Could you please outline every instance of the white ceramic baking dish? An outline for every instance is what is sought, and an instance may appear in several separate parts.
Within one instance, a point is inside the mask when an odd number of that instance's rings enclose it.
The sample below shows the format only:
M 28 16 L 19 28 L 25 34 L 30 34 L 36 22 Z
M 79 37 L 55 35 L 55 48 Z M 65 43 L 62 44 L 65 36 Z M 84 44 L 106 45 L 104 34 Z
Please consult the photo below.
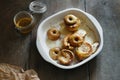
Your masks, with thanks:
M 71 69 L 82 65 L 86 63 L 92 59 L 99 54 L 102 49 L 103 45 L 103 31 L 101 26 L 97 20 L 91 15 L 90 14 L 83 11 L 79 9 L 74 8 L 71 8 L 64 10 L 52 15 L 51 16 L 47 18 L 43 21 L 41 23 L 38 27 L 37 33 L 37 37 L 36 42 L 37 48 L 40 54 L 43 58 L 44 60 L 60 68 L 65 69 Z M 46 32 L 48 29 L 50 25 L 57 23 L 62 20 L 65 15 L 67 15 L 68 14 L 73 14 L 78 16 L 76 17 L 81 17 L 85 19 L 88 24 L 92 26 L 89 27 L 94 31 L 98 38 L 99 44 L 99 46 L 96 52 L 89 57 L 84 60 L 73 65 L 69 65 L 69 66 L 62 65 L 51 59 L 49 55 L 49 49 L 46 43 Z

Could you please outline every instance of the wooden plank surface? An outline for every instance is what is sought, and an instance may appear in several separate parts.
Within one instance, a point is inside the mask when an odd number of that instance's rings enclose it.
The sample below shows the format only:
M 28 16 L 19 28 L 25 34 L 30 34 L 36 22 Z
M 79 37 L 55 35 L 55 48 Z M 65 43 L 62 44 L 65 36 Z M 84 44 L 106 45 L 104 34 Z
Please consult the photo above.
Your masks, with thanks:
M 120 58 L 120 35 L 119 37 L 120 33 L 120 7 L 119 9 L 120 4 L 120 0 L 115 0 L 117 1 L 111 0 L 87 0 L 86 5 L 86 11 L 90 13 L 96 17 L 101 24 L 101 25 L 103 29 L 104 35 L 104 46 L 102 51 L 100 55 L 95 59 L 90 62 L 89 66 L 90 76 L 90 80 L 120 80 L 120 62 L 119 64 Z
M 23 1 L 25 0 L 20 1 L 22 0 L 13 1 L 15 0 L 8 0 L 6 1 L 0 1 L 0 37 L 1 35 L 0 40 L 0 62 L 3 63 L 7 63 L 14 64 L 20 66 L 24 68 L 27 68 L 28 59 L 29 55 L 29 49 L 30 39 L 30 35 L 26 36 L 23 36 L 16 32 L 15 27 L 14 29 L 13 19 L 14 15 L 19 11 L 23 10 L 27 10 L 27 8 L 29 3 L 28 1 L 30 0 Z M 24 1 L 24 3 L 21 2 Z
M 21 35 L 15 30 L 13 22 L 13 18 L 16 13 L 23 10 L 27 10 L 28 12 L 28 7 L 29 3 L 34 0 L 15 0 L 17 1 L 11 0 L 1 0 L 0 3 L 0 63 L 7 63 L 17 65 L 22 67 L 25 69 L 35 69 L 38 73 L 41 80 L 119 80 L 120 74 L 120 69 L 119 71 L 120 63 L 119 64 L 120 56 L 120 35 L 119 37 L 120 31 L 120 26 L 119 28 L 120 22 L 120 7 L 119 9 L 120 4 L 120 0 L 70 0 L 40 0 L 43 2 L 47 5 L 47 11 L 43 14 L 33 14 L 36 19 L 36 23 L 35 27 L 32 32 L 28 35 L 25 36 Z M 102 51 L 100 55 L 99 55 L 91 61 L 80 67 L 74 69 L 68 70 L 59 69 L 51 64 L 46 62 L 40 55 L 36 47 L 36 34 L 39 23 L 49 16 L 55 13 L 65 9 L 68 8 L 72 8 L 70 7 L 77 8 L 78 8 L 88 12 L 94 16 L 96 17 L 96 18 L 100 23 L 103 29 L 104 33 L 104 46 Z

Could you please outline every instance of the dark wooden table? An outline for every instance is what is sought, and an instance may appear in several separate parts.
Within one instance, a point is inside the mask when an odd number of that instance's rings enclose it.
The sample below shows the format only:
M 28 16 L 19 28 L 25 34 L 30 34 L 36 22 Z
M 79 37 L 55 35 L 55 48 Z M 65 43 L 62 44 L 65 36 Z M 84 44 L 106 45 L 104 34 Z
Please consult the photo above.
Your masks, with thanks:
M 0 63 L 7 63 L 12 64 L 23 67 L 25 69 L 35 69 L 38 73 L 41 80 L 120 80 L 120 30 L 120 0 L 43 0 L 43 1 L 47 6 L 47 11 L 43 14 L 34 14 L 34 18 L 35 16 L 37 21 L 35 27 L 32 32 L 28 35 L 24 36 L 21 35 L 15 30 L 13 22 L 13 18 L 16 13 L 23 10 L 28 10 L 28 7 L 29 3 L 33 0 L 0 0 Z M 103 29 L 104 35 L 104 45 L 103 49 L 99 55 L 89 62 L 81 66 L 74 69 L 68 70 L 64 70 L 56 67 L 51 64 L 50 64 L 43 60 L 43 59 L 40 55 L 36 47 L 36 33 L 39 23 L 49 16 L 57 12 L 71 7 L 78 8 L 83 10 L 91 14 L 96 17 L 96 18 L 100 23 Z

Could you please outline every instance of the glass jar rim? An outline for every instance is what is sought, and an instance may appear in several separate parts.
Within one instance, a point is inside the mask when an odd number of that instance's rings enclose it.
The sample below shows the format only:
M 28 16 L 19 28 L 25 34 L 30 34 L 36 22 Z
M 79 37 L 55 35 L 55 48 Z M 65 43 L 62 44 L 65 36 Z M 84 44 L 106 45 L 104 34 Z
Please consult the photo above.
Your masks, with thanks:
M 35 0 L 36 1 L 32 1 L 29 5 L 29 10 L 33 12 L 34 13 L 43 13 L 47 10 L 47 6 L 43 3 L 41 1 Z

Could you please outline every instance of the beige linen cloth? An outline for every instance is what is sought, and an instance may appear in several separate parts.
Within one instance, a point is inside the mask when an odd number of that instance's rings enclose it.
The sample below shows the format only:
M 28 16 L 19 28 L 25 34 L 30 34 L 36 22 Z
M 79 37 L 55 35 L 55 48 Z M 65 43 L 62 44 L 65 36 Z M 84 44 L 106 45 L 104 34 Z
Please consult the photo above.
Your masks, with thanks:
M 40 80 L 36 72 L 33 70 L 32 69 L 30 70 L 25 71 L 20 67 L 8 64 L 2 63 L 0 65 L 0 80 Z

